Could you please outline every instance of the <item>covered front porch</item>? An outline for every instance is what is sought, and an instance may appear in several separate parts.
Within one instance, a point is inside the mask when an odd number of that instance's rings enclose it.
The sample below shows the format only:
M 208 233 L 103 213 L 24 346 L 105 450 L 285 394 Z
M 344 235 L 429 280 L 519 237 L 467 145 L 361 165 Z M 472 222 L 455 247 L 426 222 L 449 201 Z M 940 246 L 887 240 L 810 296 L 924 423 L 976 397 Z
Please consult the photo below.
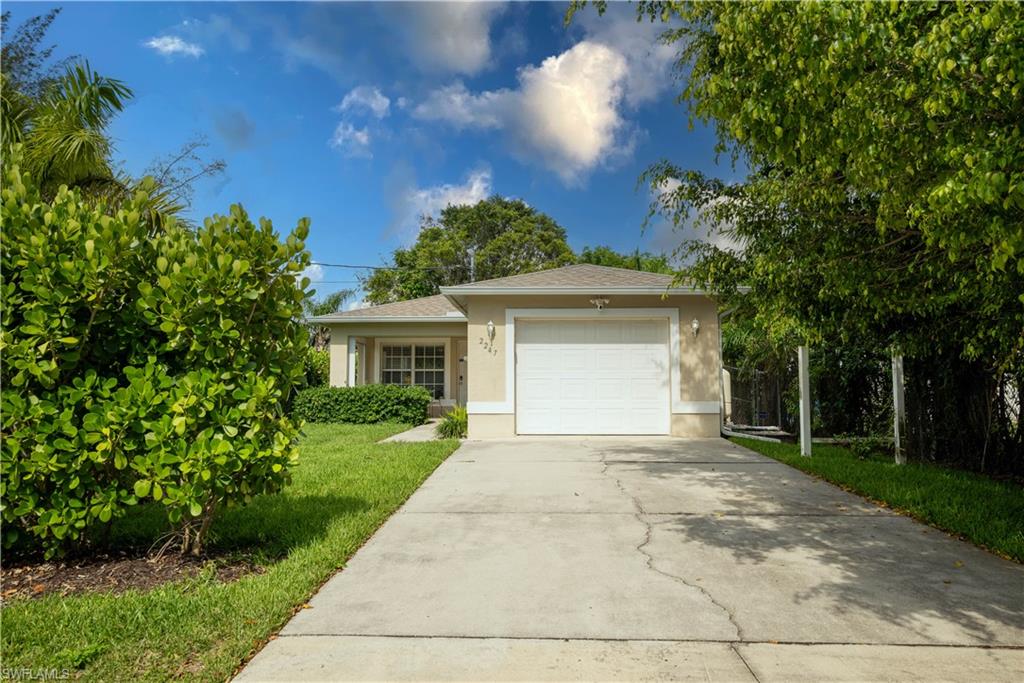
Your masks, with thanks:
M 467 353 L 468 349 L 465 324 L 436 323 L 429 325 L 374 325 L 371 330 L 352 325 L 332 325 L 330 343 L 331 349 L 330 386 L 356 386 L 381 383 L 408 386 L 422 386 L 430 392 L 434 400 L 430 409 L 430 416 L 441 415 L 455 405 L 465 405 L 467 400 Z

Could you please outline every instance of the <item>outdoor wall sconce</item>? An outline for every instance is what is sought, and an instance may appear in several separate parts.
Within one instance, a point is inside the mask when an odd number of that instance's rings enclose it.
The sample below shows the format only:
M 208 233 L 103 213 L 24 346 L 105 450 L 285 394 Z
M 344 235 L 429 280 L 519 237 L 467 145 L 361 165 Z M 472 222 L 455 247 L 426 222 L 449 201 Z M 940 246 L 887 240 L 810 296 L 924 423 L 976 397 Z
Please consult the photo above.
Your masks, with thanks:
M 489 341 L 493 342 L 495 335 L 495 326 L 493 321 L 489 320 L 486 325 L 486 333 Z
M 606 298 L 595 298 L 590 300 L 590 303 L 596 307 L 599 311 L 604 309 L 604 308 L 610 301 Z
M 700 321 L 695 317 L 691 322 L 690 326 L 694 337 L 697 337 L 700 329 Z

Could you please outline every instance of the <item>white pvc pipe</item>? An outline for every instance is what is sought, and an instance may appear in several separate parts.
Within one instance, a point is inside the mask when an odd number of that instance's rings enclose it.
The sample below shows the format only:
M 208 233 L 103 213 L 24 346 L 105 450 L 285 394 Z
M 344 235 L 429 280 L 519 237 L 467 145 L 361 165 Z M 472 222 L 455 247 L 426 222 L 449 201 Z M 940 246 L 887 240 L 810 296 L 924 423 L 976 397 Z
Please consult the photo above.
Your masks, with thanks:
M 811 432 L 811 410 L 809 376 L 809 354 L 807 345 L 798 346 L 798 364 L 800 401 L 799 408 L 800 430 L 799 428 L 800 451 L 801 455 L 807 457 L 811 456 L 812 437 Z

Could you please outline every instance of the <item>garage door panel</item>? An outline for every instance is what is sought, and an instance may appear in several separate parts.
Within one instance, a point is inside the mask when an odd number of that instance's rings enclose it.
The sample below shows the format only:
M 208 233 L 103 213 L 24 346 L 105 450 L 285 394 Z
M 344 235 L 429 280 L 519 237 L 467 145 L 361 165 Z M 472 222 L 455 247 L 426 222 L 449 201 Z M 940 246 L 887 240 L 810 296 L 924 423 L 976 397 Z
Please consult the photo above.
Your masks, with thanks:
M 565 430 L 564 433 L 571 434 L 583 434 L 590 433 L 591 423 L 591 410 L 584 408 L 564 408 L 559 415 L 559 426 Z
M 560 370 L 570 371 L 584 371 L 589 367 L 586 349 L 562 349 L 552 350 L 551 356 L 557 360 L 555 367 Z
M 521 394 L 523 401 L 529 404 L 538 403 L 542 403 L 546 400 L 551 400 L 558 395 L 559 385 L 557 381 L 554 377 L 532 377 L 530 378 L 520 378 L 518 385 L 518 390 Z
M 612 368 L 621 368 L 629 362 L 629 354 L 628 349 L 618 345 L 614 347 L 604 348 L 598 348 L 595 352 L 594 362 L 599 366 L 604 366 L 603 370 L 608 370 Z
M 550 409 L 524 409 L 521 413 L 517 413 L 517 418 L 521 424 L 528 425 L 531 430 L 529 433 L 539 434 L 560 433 L 556 430 L 559 428 L 557 413 Z
M 640 343 L 666 344 L 668 340 L 667 329 L 667 324 L 663 321 L 639 321 L 633 321 L 625 331 L 623 342 Z
M 557 383 L 559 389 L 551 395 L 557 395 L 560 400 L 567 403 L 577 402 L 581 403 L 585 403 L 588 397 L 589 382 L 586 379 L 580 378 L 574 379 L 564 379 Z
M 593 391 L 593 399 L 598 402 L 605 401 L 610 401 L 614 403 L 620 402 L 622 398 L 622 378 L 599 378 L 592 381 Z
M 524 434 L 668 434 L 670 401 L 669 378 L 668 325 L 666 320 L 563 320 L 559 321 L 519 321 L 516 333 L 516 406 L 517 432 Z

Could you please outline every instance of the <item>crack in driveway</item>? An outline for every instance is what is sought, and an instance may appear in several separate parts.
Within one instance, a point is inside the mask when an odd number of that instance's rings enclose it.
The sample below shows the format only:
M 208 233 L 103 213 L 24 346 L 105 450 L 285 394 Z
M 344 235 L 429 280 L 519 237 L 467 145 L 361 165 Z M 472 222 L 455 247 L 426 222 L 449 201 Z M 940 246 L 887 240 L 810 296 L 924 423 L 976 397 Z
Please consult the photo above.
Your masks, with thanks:
M 647 569 L 689 588 L 697 590 L 712 604 L 724 613 L 736 632 L 736 641 L 744 642 L 744 633 L 732 610 L 720 602 L 704 587 L 698 584 L 689 582 L 682 576 L 668 572 L 657 567 L 655 563 L 657 559 L 647 548 L 652 539 L 654 524 L 648 520 L 648 515 L 638 497 L 627 491 L 621 480 L 609 472 L 609 467 L 612 463 L 607 460 L 603 451 L 587 442 L 586 446 L 600 453 L 602 466 L 601 474 L 611 479 L 622 494 L 629 498 L 633 506 L 635 519 L 643 525 L 645 530 L 644 537 L 641 543 L 635 546 L 635 550 L 645 557 Z

